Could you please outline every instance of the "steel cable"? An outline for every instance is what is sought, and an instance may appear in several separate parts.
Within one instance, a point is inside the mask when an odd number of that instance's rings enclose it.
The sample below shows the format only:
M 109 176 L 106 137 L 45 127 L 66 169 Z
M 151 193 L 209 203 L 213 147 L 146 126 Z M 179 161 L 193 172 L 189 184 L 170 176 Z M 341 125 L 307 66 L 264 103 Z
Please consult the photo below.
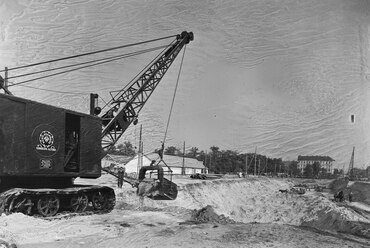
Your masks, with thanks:
M 175 97 L 176 95 L 179 82 L 179 80 L 182 68 L 184 58 L 186 49 L 186 44 L 184 47 L 183 55 L 181 61 L 178 75 L 176 84 L 172 101 L 169 115 L 166 127 L 166 129 L 163 141 L 162 145 L 163 144 L 165 144 L 165 142 L 167 135 L 169 125 L 172 113 L 173 105 L 174 105 Z
M 166 39 L 176 37 L 176 35 L 172 35 L 170 36 L 164 37 L 150 40 L 134 43 L 105 49 L 95 51 L 81 54 L 65 57 L 60 58 L 42 62 L 21 66 L 10 68 L 8 68 L 7 71 L 15 70 L 18 69 L 25 68 L 33 66 L 36 66 L 48 63 L 56 62 L 64 60 L 71 59 L 84 56 L 100 53 L 115 50 L 125 48 L 132 46 L 134 46 L 148 43 Z M 1 73 L 7 70 L 0 70 Z
M 158 50 L 163 48 L 167 46 L 160 46 L 152 48 L 143 50 L 125 54 L 117 55 L 100 59 L 93 60 L 85 62 L 78 63 L 70 65 L 63 66 L 55 68 L 29 73 L 8 77 L 8 79 L 12 79 L 21 77 L 33 75 L 51 71 L 63 69 L 76 66 L 92 63 L 106 60 L 111 59 L 118 58 L 122 56 L 126 56 L 129 57 L 157 50 Z
M 10 83 L 8 87 L 14 86 L 30 82 L 37 80 L 62 74 L 78 70 L 94 66 L 107 63 L 110 62 L 125 58 L 140 54 L 143 54 L 139 52 L 138 52 L 133 55 L 122 55 L 117 57 L 119 58 L 107 59 L 103 61 L 85 66 L 78 67 L 73 69 L 67 70 L 60 72 L 52 74 L 27 80 L 11 84 Z M 156 50 L 160 49 L 161 48 L 157 48 Z M 153 49 L 152 51 L 154 51 Z

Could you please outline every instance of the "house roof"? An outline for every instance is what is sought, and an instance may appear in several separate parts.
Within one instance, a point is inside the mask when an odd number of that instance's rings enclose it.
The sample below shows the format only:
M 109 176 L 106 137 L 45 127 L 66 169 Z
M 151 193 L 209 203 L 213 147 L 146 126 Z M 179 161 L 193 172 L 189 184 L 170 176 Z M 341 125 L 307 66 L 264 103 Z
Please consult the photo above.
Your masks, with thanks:
M 107 154 L 104 158 L 104 160 L 106 160 L 114 162 L 120 164 L 125 164 L 130 161 L 130 160 L 134 158 L 132 156 L 128 156 L 118 155 Z
M 167 155 L 164 154 L 163 157 L 163 161 L 170 167 L 183 167 L 183 157 L 179 156 Z M 193 158 L 189 158 L 185 157 L 184 162 L 184 167 L 186 168 L 201 169 L 205 169 L 206 167 L 204 166 L 202 161 L 198 161 L 197 159 Z M 153 160 L 159 161 L 159 155 L 156 153 L 153 153 L 145 155 L 148 159 Z
M 104 159 L 120 164 L 124 165 L 126 166 L 130 164 L 134 164 L 137 165 L 138 155 L 134 156 L 136 157 L 131 157 L 119 155 L 107 155 Z M 183 165 L 183 157 L 177 156 L 167 155 L 163 155 L 163 161 L 170 167 L 176 167 L 181 168 Z M 184 167 L 187 168 L 199 169 L 203 169 L 207 168 L 203 165 L 203 162 L 193 158 L 189 158 L 185 157 L 184 163 Z M 144 158 L 144 164 L 148 164 L 149 166 L 150 161 L 154 160 L 159 161 L 160 159 L 159 155 L 156 153 L 151 153 L 143 156 Z
M 335 160 L 328 156 L 303 156 L 299 155 L 298 157 L 298 161 L 335 161 Z

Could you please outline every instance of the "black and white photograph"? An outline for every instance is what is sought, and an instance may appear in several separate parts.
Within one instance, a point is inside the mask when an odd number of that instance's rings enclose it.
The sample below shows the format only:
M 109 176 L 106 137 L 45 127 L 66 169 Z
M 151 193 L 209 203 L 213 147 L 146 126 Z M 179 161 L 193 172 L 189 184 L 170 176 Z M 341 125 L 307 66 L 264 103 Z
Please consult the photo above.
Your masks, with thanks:
M 0 248 L 112 248 L 127 247 L 150 248 L 196 247 L 287 248 L 370 248 L 370 0 L 41 0 L 0 0 Z

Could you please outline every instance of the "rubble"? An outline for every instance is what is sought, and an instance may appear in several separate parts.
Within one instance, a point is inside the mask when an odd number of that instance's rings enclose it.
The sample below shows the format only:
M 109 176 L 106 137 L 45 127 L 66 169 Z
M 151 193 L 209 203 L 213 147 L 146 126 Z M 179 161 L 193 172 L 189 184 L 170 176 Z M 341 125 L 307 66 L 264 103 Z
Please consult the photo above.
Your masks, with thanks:
M 158 194 L 158 182 L 157 182 L 153 180 L 148 181 L 144 180 L 140 182 L 137 189 L 137 195 L 141 197 L 154 195 Z
M 228 224 L 235 224 L 236 222 L 223 214 L 219 215 L 215 213 L 213 207 L 209 205 L 207 205 L 207 206 L 199 210 L 193 210 L 191 216 L 191 221 L 201 223 L 209 223 Z

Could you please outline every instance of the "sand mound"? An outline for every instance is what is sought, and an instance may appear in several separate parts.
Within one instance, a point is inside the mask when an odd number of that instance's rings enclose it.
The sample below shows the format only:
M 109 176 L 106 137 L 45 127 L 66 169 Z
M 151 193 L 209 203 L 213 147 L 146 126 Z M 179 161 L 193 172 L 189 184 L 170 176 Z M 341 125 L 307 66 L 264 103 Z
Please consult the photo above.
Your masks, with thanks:
M 148 196 L 158 194 L 158 183 L 154 181 L 141 181 L 138 186 L 137 191 L 137 195 L 142 197 L 144 196 Z
M 288 193 L 281 193 L 278 189 L 289 189 L 295 184 L 287 180 L 281 180 L 261 177 L 257 178 L 251 177 L 246 179 L 222 179 L 210 181 L 195 181 L 190 183 L 180 184 L 178 198 L 173 201 L 159 201 L 145 200 L 145 205 L 157 208 L 168 208 L 175 207 L 187 209 L 201 209 L 199 210 L 193 210 L 191 220 L 196 222 L 203 223 L 207 222 L 216 223 L 228 223 L 233 221 L 245 223 L 269 223 L 286 224 L 300 226 L 306 226 L 328 231 L 338 231 L 350 233 L 367 237 L 368 225 L 369 221 L 354 211 L 343 206 L 339 206 L 335 203 L 328 199 L 321 193 L 310 191 L 303 195 Z
M 229 223 L 233 224 L 236 222 L 235 221 L 223 215 L 219 215 L 215 213 L 213 207 L 209 205 L 207 205 L 207 206 L 199 210 L 193 210 L 192 214 L 191 215 L 191 221 L 197 222 L 200 223 L 214 223 L 225 224 Z
M 349 185 L 347 191 L 351 190 L 353 194 L 353 200 L 356 202 L 361 202 L 370 205 L 370 183 L 366 182 L 354 182 Z
M 309 215 L 304 218 L 301 225 L 311 227 L 322 230 L 334 231 L 353 234 L 361 237 L 370 238 L 370 223 L 349 209 L 343 207 L 333 206 L 329 206 L 331 205 L 318 209 L 312 210 Z
M 43 242 L 51 242 L 57 240 L 61 240 L 67 237 L 73 237 L 102 234 L 108 238 L 115 235 L 111 229 L 103 226 L 104 228 L 97 229 L 98 224 L 89 225 L 90 224 L 90 216 L 75 216 L 73 222 L 70 218 L 54 219 L 46 219 L 29 216 L 19 213 L 12 213 L 14 214 L 0 216 L 0 239 L 4 240 L 10 243 L 20 244 L 31 243 L 36 240 L 40 240 Z
M 145 209 L 152 211 L 164 211 L 183 221 L 189 220 L 195 223 L 213 223 L 217 224 L 244 223 L 269 223 L 311 227 L 323 230 L 344 232 L 370 238 L 370 225 L 368 220 L 351 209 L 339 205 L 329 200 L 321 193 L 310 191 L 303 195 L 288 193 L 282 193 L 278 190 L 289 189 L 295 184 L 287 180 L 259 177 L 251 177 L 246 179 L 238 179 L 196 180 L 178 181 L 179 193 L 177 199 L 172 201 L 157 201 L 145 198 Z M 29 243 L 36 238 L 48 241 L 81 235 L 92 235 L 98 232 L 108 237 L 116 235 L 114 229 L 103 224 L 99 230 L 96 225 L 86 225 L 89 221 L 89 216 L 76 216 L 72 222 L 68 219 L 56 219 L 50 220 L 34 218 L 20 214 L 13 214 L 0 217 L 0 237 L 10 242 L 15 241 L 22 243 Z M 131 186 L 127 186 L 117 191 L 117 209 L 137 211 L 136 206 L 140 206 L 139 197 Z M 151 184 L 144 185 L 138 195 L 150 194 Z
M 335 180 L 334 180 L 329 184 L 329 188 L 334 192 L 338 192 L 340 190 L 344 190 L 347 186 L 349 182 L 349 179 L 347 178 L 339 178 Z

